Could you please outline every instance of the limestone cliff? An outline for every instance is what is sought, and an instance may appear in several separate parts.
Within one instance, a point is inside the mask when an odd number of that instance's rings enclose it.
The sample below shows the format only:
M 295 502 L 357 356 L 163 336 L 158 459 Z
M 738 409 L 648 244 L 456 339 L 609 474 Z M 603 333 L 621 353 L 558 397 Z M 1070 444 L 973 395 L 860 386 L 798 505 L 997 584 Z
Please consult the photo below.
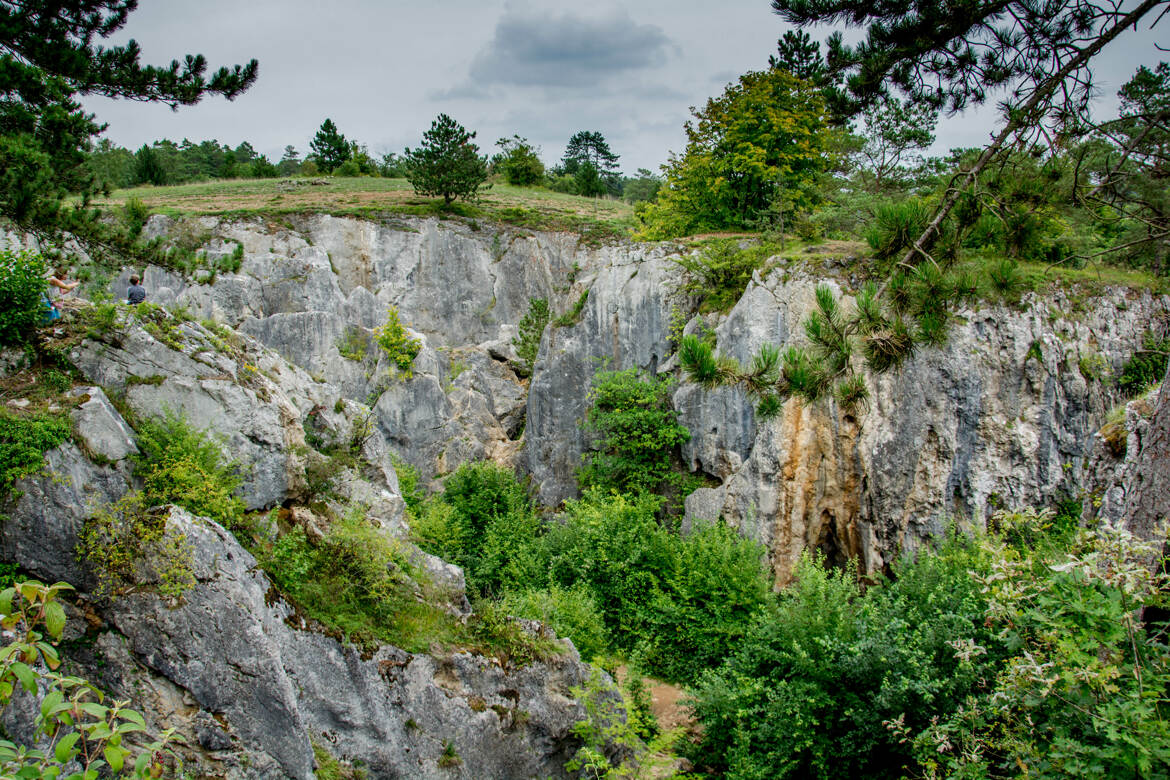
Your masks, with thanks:
M 328 378 L 350 399 L 370 402 L 391 447 L 429 475 L 442 475 L 466 460 L 489 457 L 529 472 L 538 499 L 550 506 L 572 496 L 584 440 L 579 426 L 592 376 L 600 367 L 672 370 L 671 317 L 688 305 L 677 293 L 677 248 L 667 245 L 584 246 L 573 236 L 418 219 L 382 224 L 318 216 L 284 227 L 255 223 L 206 223 L 220 238 L 210 250 L 228 252 L 239 241 L 245 249 L 242 271 L 201 286 L 149 269 L 146 282 L 161 300 L 179 300 L 197 313 L 237 326 L 318 378 Z M 961 313 L 944 348 L 923 349 L 899 371 L 870 379 L 874 394 L 867 410 L 844 415 L 829 401 L 810 406 L 790 400 L 778 419 L 759 426 L 749 403 L 735 390 L 704 391 L 681 383 L 673 399 L 693 437 L 683 452 L 688 465 L 719 484 L 696 492 L 688 501 L 688 520 L 723 518 L 765 545 L 781 583 L 802 549 L 817 547 L 836 560 L 855 555 L 870 572 L 950 522 L 978 523 L 998 506 L 1044 503 L 1081 483 L 1091 436 L 1115 399 L 1098 377 L 1120 367 L 1151 323 L 1170 314 L 1170 298 L 1118 287 L 1093 292 L 1055 287 L 1014 307 L 985 305 Z M 757 276 L 728 316 L 709 320 L 722 350 L 745 360 L 763 343 L 799 343 L 816 285 L 826 281 L 847 293 L 858 281 L 847 264 L 812 253 L 807 262 L 774 263 L 764 279 Z M 394 306 L 425 342 L 413 380 L 386 383 L 384 360 L 371 348 L 359 361 L 344 358 L 337 347 L 349 331 L 365 338 L 385 317 L 386 306 Z M 512 336 L 530 298 L 547 298 L 557 314 L 570 313 L 585 292 L 588 297 L 575 319 L 548 327 L 531 381 L 512 372 Z M 165 220 L 156 217 L 149 229 L 166 231 Z

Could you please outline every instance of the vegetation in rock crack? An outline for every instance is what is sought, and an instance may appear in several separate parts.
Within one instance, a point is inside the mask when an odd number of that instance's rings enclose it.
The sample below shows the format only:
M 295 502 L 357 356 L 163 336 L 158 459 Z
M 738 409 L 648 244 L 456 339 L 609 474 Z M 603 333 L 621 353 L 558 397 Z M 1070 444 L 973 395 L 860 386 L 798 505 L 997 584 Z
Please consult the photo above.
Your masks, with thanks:
M 532 372 L 538 353 L 541 340 L 546 327 L 551 317 L 548 301 L 542 298 L 530 298 L 528 309 L 518 324 L 518 333 L 513 342 L 523 375 L 530 376 Z
M 595 374 L 588 398 L 589 407 L 582 428 L 588 438 L 588 444 L 578 476 L 581 487 L 635 494 L 645 492 L 685 496 L 694 485 L 674 464 L 679 447 L 690 439 L 690 432 L 678 422 L 678 415 L 671 403 L 672 380 L 667 376 L 642 377 L 636 369 L 622 371 L 603 371 Z
M 113 504 L 99 507 L 87 518 L 78 536 L 77 557 L 87 563 L 97 578 L 96 596 L 105 599 L 113 599 L 136 590 L 152 590 L 168 603 L 177 603 L 197 583 L 193 571 L 193 548 L 186 535 L 171 526 L 169 509 L 152 501 L 153 495 L 134 491 Z
M 153 739 L 148 733 L 145 718 L 126 701 L 107 701 L 101 690 L 87 680 L 63 673 L 58 648 L 66 623 L 66 613 L 60 598 L 74 588 L 64 582 L 48 586 L 34 580 L 26 580 L 0 591 L 0 624 L 5 630 L 5 644 L 0 650 L 0 713 L 9 709 L 18 690 L 39 698 L 39 705 L 29 709 L 37 738 L 33 744 L 21 744 L 6 738 L 0 740 L 0 774 L 6 777 L 87 780 L 101 776 L 132 777 L 147 780 L 180 767 L 171 745 L 183 741 L 169 728 Z
M 141 453 L 134 457 L 136 475 L 143 480 L 143 497 L 151 505 L 174 503 L 196 515 L 210 518 L 231 530 L 241 530 L 244 516 L 244 502 L 234 494 L 242 482 L 238 464 L 227 459 L 222 444 L 207 431 L 196 428 L 181 414 L 168 410 L 159 418 L 147 418 L 136 421 L 137 443 Z
M 390 360 L 392 364 L 402 376 L 410 379 L 413 375 L 413 362 L 421 350 L 421 342 L 409 336 L 399 317 L 398 309 L 390 306 L 387 311 L 387 322 L 375 329 L 374 334 L 375 341 Z

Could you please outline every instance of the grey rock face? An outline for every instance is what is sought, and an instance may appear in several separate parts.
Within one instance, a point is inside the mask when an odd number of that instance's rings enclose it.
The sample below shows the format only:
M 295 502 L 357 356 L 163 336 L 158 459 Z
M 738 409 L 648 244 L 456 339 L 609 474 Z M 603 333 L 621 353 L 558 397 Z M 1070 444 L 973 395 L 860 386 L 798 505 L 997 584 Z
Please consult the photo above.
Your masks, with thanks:
M 164 603 L 147 583 L 100 609 L 102 622 L 91 642 L 83 642 L 72 662 L 115 695 L 146 703 L 155 727 L 173 726 L 188 737 L 187 759 L 233 778 L 312 778 L 314 766 L 311 738 L 339 757 L 364 763 L 372 778 L 484 778 L 567 777 L 562 766 L 578 747 L 570 727 L 585 715 L 569 689 L 584 683 L 588 672 L 568 643 L 562 657 L 513 669 L 495 659 L 468 654 L 415 655 L 387 646 L 367 654 L 321 633 L 278 596 L 252 556 L 218 525 L 172 506 L 167 523 L 189 541 L 196 584 L 178 605 Z M 7 559 L 20 560 L 34 575 L 85 584 L 89 575 L 72 555 L 80 523 L 59 512 L 36 515 L 37 502 L 61 488 L 60 471 L 69 469 L 114 493 L 127 488 L 118 475 L 100 469 L 83 474 L 88 461 L 70 445 L 47 456 L 57 476 L 23 480 L 20 485 L 29 501 L 16 505 L 12 522 L 0 527 L 0 548 Z M 456 767 L 439 766 L 447 744 L 452 744 L 461 761 Z
M 74 396 L 82 396 L 86 398 L 71 414 L 76 435 L 91 453 L 113 462 L 119 461 L 138 452 L 133 431 L 113 406 L 100 387 L 94 386 L 75 391 Z
M 687 502 L 689 521 L 718 514 L 766 546 L 779 582 L 785 582 L 800 550 L 818 547 L 834 560 L 858 556 L 867 570 L 878 570 L 902 550 L 913 550 L 925 536 L 939 533 L 946 521 L 979 524 L 998 506 L 1042 505 L 1063 492 L 1074 493 L 1084 474 L 1089 442 L 1109 403 L 1105 387 L 1082 376 L 1081 358 L 1093 357 L 1117 368 L 1132 351 L 1153 314 L 1167 310 L 1167 300 L 1147 297 L 1132 301 L 1121 289 L 1106 294 L 1090 311 L 1064 316 L 1073 307 L 1062 294 L 1033 299 L 1020 311 L 994 307 L 964 313 L 942 349 L 922 350 L 896 373 L 868 378 L 872 394 L 868 409 L 856 416 L 838 410 L 830 400 L 810 407 L 791 399 L 777 420 L 760 427 L 746 460 L 718 488 L 698 490 Z M 776 299 L 788 302 L 780 328 L 775 321 L 776 308 L 764 307 L 750 319 L 758 324 L 747 333 L 795 332 L 811 302 L 812 280 L 783 282 L 774 275 L 765 284 Z M 700 417 L 697 426 L 703 432 L 717 427 L 717 419 Z M 748 292 L 727 322 L 761 293 Z M 720 326 L 720 345 L 727 334 Z

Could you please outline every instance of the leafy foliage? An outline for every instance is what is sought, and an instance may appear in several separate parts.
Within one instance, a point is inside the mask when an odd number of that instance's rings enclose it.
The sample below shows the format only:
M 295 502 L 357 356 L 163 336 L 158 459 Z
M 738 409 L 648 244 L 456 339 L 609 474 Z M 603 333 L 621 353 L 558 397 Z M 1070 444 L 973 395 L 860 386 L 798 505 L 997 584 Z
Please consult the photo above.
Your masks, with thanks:
M 385 324 L 375 329 L 374 336 L 376 342 L 389 358 L 391 362 L 405 377 L 409 378 L 413 376 L 412 366 L 414 360 L 421 350 L 421 342 L 417 339 L 411 338 L 400 321 L 397 307 L 390 307 L 387 311 L 387 320 Z
M 573 725 L 573 733 L 583 743 L 564 768 L 580 777 L 596 780 L 640 780 L 644 778 L 677 777 L 663 773 L 671 770 L 670 751 L 681 736 L 681 731 L 668 732 L 647 738 L 656 728 L 651 715 L 639 709 L 632 690 L 620 688 L 616 690 L 604 681 L 599 670 L 594 668 L 585 685 L 570 689 L 573 697 L 584 704 L 586 718 Z
M 62 414 L 19 415 L 0 409 L 0 499 L 6 498 L 18 479 L 38 471 L 43 466 L 45 453 L 67 440 L 71 434 L 71 425 L 68 417 Z
M 487 179 L 487 160 L 478 154 L 478 147 L 470 142 L 475 136 L 445 114 L 440 114 L 424 134 L 421 146 L 414 150 L 407 148 L 404 153 L 407 178 L 418 194 L 443 197 L 445 205 L 450 205 L 455 198 L 474 199 L 481 184 Z
M 0 712 L 7 709 L 18 686 L 28 694 L 41 697 L 39 707 L 33 707 L 35 730 L 39 738 L 36 746 L 19 745 L 7 739 L 0 739 L 0 776 L 18 778 L 60 778 L 64 780 L 94 780 L 101 776 L 125 776 L 143 779 L 161 777 L 171 742 L 180 741 L 169 728 L 157 740 L 146 741 L 136 735 L 146 734 L 145 719 L 124 700 L 106 704 L 102 692 L 86 680 L 59 673 L 61 661 L 55 645 L 61 638 L 67 618 L 59 597 L 73 588 L 64 582 L 48 586 L 35 581 L 23 581 L 0 592 L 0 622 L 10 641 L 0 650 Z
M 241 483 L 238 464 L 227 460 L 220 444 L 205 431 L 193 427 L 182 415 L 168 411 L 160 418 L 139 421 L 137 425 L 138 444 L 142 454 L 136 456 L 136 473 L 143 481 L 143 494 L 148 506 L 171 503 L 181 506 L 196 515 L 210 518 L 231 530 L 239 530 L 243 521 L 244 505 L 242 500 L 233 495 Z
M 666 181 L 657 202 L 639 209 L 644 238 L 661 239 L 707 231 L 749 228 L 778 197 L 784 197 L 788 211 L 799 211 L 812 206 L 812 181 L 828 167 L 829 130 L 821 93 L 812 85 L 780 69 L 744 74 L 719 97 L 711 99 L 685 126 L 689 146 L 681 157 L 673 157 L 665 167 Z
M 517 186 L 533 186 L 543 182 L 545 171 L 544 166 L 539 157 L 539 149 L 532 146 L 527 139 L 514 134 L 511 139 L 501 138 L 496 143 L 502 150 L 493 161 L 495 168 L 501 172 L 508 183 Z
M 1170 657 L 1163 622 L 1142 611 L 1166 604 L 1167 574 L 1157 563 L 1163 553 L 1164 538 L 1144 542 L 1117 528 L 1079 529 L 1068 549 L 1015 545 L 990 537 L 985 545 L 992 565 L 975 580 L 987 593 L 986 624 L 994 642 L 1003 642 L 1012 652 L 991 670 L 986 688 L 974 691 L 958 707 L 920 731 L 898 725 L 900 736 L 911 738 L 922 771 L 932 777 L 1126 777 L 1158 777 L 1170 763 L 1170 728 L 1165 714 L 1170 702 Z M 962 666 L 977 666 L 995 651 L 977 635 L 958 634 L 951 643 Z M 1027 512 L 997 518 L 1001 526 L 1032 525 L 1050 519 L 1051 512 Z
M 633 497 L 591 491 L 580 501 L 567 502 L 562 520 L 545 525 L 533 513 L 523 488 L 511 473 L 492 464 L 465 464 L 447 479 L 445 492 L 429 499 L 410 517 L 415 539 L 425 550 L 463 566 L 473 593 L 500 598 L 503 609 L 528 617 L 548 620 L 559 634 L 572 638 L 586 658 L 616 651 L 642 658 L 648 671 L 675 680 L 692 680 L 701 669 L 713 667 L 747 631 L 768 599 L 769 580 L 762 564 L 762 549 L 721 525 L 702 525 L 685 538 L 668 531 L 655 520 L 662 500 L 650 494 Z
M 592 438 L 577 477 L 582 487 L 631 493 L 663 491 L 668 488 L 682 488 L 684 479 L 672 468 L 672 458 L 679 446 L 690 438 L 690 432 L 678 423 L 670 398 L 671 380 L 666 377 L 641 378 L 636 368 L 623 371 L 597 373 L 588 397 L 589 407 L 582 429 Z
M 951 714 L 977 686 L 1003 651 L 983 626 L 986 599 L 968 569 L 987 571 L 987 557 L 973 542 L 951 536 L 936 555 L 925 551 L 895 567 L 893 580 L 862 590 L 854 568 L 828 570 L 821 560 L 805 555 L 797 565 L 796 582 L 781 594 L 778 608 L 757 624 L 719 670 L 706 674 L 696 687 L 694 707 L 705 734 L 694 758 L 717 771 L 736 778 L 822 777 L 827 778 L 871 778 L 900 776 L 914 766 L 912 749 L 885 725 L 894 720 L 915 729 L 927 728 L 933 716 Z M 976 637 L 988 650 L 968 664 L 956 659 L 950 642 L 959 637 Z
M 724 239 L 711 242 L 701 251 L 694 254 L 678 256 L 675 261 L 686 273 L 680 289 L 686 294 L 698 298 L 700 311 L 707 312 L 711 311 L 728 312 L 741 297 L 752 277 L 753 273 L 761 268 L 769 253 L 769 247 L 762 246 L 743 248 L 738 240 Z
M 131 493 L 112 505 L 99 508 L 85 523 L 78 536 L 77 555 L 91 566 L 98 579 L 96 592 L 99 597 L 112 599 L 138 588 L 154 588 L 161 598 L 173 603 L 180 601 L 184 594 L 196 584 L 192 566 L 193 551 L 185 535 L 168 526 L 169 512 L 166 508 L 155 508 L 144 493 Z
M 46 268 L 43 258 L 32 252 L 14 252 L 4 247 L 0 252 L 0 346 L 16 345 L 28 342 L 46 312 L 43 296 L 47 286 L 45 276 Z

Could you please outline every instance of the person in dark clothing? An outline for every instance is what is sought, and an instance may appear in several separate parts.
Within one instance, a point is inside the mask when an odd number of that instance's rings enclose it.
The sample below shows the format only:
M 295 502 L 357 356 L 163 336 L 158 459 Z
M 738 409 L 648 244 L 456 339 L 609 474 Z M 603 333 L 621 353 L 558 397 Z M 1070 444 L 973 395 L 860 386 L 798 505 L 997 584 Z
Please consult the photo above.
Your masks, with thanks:
M 145 288 L 140 285 L 140 278 L 136 275 L 130 276 L 130 285 L 127 290 L 126 300 L 127 304 L 138 304 L 143 302 L 146 297 L 146 293 Z

